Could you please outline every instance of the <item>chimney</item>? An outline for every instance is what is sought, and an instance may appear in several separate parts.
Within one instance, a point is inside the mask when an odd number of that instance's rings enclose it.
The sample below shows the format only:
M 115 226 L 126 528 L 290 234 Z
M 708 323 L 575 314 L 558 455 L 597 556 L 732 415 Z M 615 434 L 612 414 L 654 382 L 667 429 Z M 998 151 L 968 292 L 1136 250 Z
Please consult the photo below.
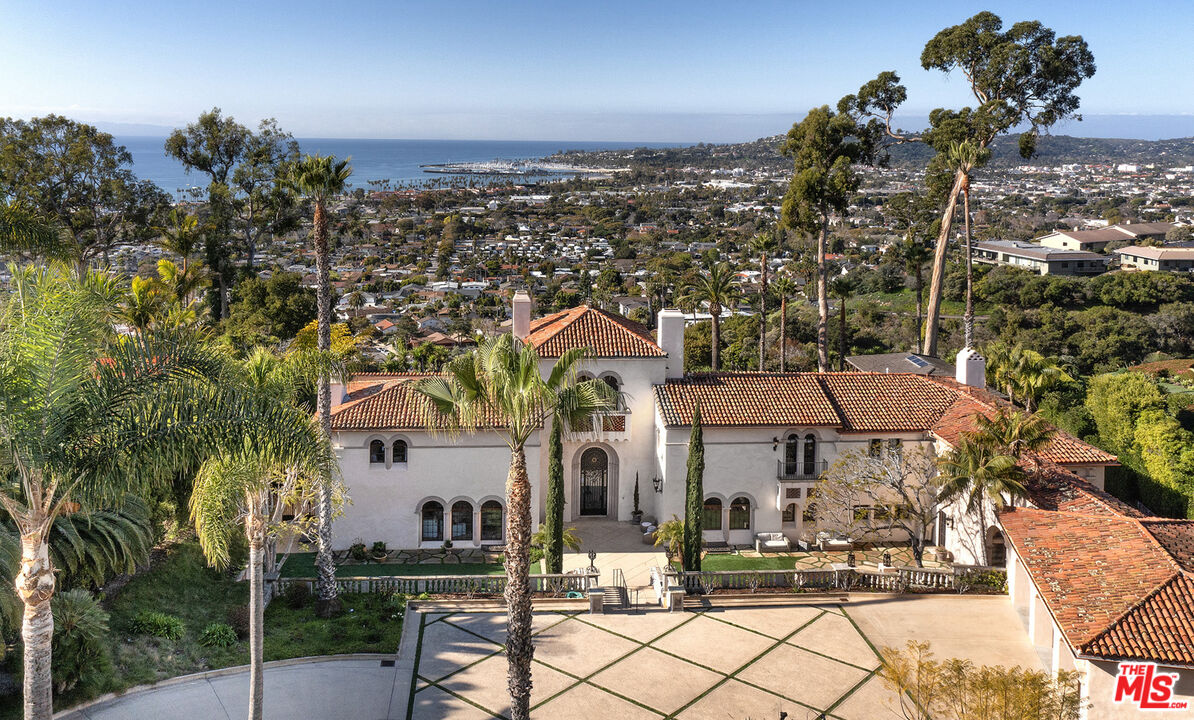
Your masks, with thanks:
M 667 365 L 666 378 L 680 378 L 684 376 L 684 346 L 685 316 L 682 311 L 675 309 L 663 309 L 658 315 L 658 344 L 667 354 Z
M 333 409 L 341 405 L 347 400 L 348 396 L 347 385 L 339 378 L 332 376 L 330 383 L 331 408 Z
M 968 346 L 962 349 L 956 356 L 956 380 L 961 384 L 981 389 L 986 389 L 985 369 L 987 361 L 974 349 Z
M 530 326 L 532 301 L 528 294 L 524 291 L 517 291 L 513 297 L 512 309 L 513 315 L 513 333 L 516 338 L 524 341 L 529 334 Z

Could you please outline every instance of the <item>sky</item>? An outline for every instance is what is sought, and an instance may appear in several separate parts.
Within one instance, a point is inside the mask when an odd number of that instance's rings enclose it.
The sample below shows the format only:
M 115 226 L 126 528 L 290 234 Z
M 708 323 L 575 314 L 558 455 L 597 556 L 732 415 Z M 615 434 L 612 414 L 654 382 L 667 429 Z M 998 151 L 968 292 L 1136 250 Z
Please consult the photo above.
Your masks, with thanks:
M 54 112 L 97 124 L 119 134 L 163 134 L 216 105 L 246 124 L 271 116 L 297 137 L 728 142 L 781 133 L 813 106 L 834 103 L 883 70 L 897 70 L 908 86 L 908 126 L 938 106 L 959 107 L 971 100 L 963 78 L 919 68 L 919 52 L 936 32 L 987 8 L 1010 23 L 1035 18 L 1061 35 L 1082 34 L 1093 51 L 1099 71 L 1079 89 L 1086 122 L 1068 124 L 1057 131 L 1076 135 L 1156 138 L 1194 135 L 1194 64 L 1186 30 L 1194 26 L 1194 3 L 1098 0 L 1033 2 L 777 2 L 742 0 L 551 2 L 438 0 L 425 2 L 121 1 L 58 0 L 51 2 L 0 0 L 6 30 L 0 43 L 0 116 L 27 117 Z

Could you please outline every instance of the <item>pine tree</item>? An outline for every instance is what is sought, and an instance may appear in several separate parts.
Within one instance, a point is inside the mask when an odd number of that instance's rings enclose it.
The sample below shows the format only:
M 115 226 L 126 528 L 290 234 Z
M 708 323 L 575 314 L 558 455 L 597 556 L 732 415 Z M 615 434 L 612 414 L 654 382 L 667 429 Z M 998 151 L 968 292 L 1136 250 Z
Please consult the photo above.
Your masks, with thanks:
M 549 443 L 549 455 L 548 484 L 546 502 L 546 523 L 545 527 L 547 538 L 544 548 L 545 563 L 548 573 L 561 573 L 563 561 L 563 539 L 564 481 L 563 477 L 561 423 L 557 421 L 553 423 Z
M 682 566 L 685 571 L 700 571 L 701 560 L 703 507 L 703 475 L 705 466 L 703 436 L 700 414 L 700 406 L 698 402 L 693 414 L 692 428 L 687 466 L 686 491 L 686 510 L 684 524 L 684 538 L 682 552 Z

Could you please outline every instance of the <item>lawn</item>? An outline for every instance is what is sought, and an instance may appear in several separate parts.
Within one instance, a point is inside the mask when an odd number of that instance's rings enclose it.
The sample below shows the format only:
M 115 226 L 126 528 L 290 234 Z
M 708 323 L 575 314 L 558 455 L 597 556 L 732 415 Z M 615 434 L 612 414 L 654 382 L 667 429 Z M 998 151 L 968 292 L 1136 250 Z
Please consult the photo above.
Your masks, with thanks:
M 766 570 L 787 570 L 794 569 L 798 558 L 793 556 L 748 557 L 736 554 L 724 553 L 706 554 L 702 559 L 700 568 L 704 571 Z
M 166 557 L 103 602 L 109 614 L 112 671 L 92 686 L 78 689 L 54 699 L 59 710 L 103 694 L 184 674 L 248 663 L 248 642 L 243 639 L 226 649 L 200 646 L 198 638 L 208 624 L 218 622 L 236 625 L 246 622 L 248 585 L 234 581 L 232 574 L 209 569 L 197 544 L 189 541 L 169 548 Z M 343 613 L 326 621 L 315 616 L 311 597 L 285 595 L 274 600 L 265 612 L 264 653 L 266 661 L 306 656 L 362 652 L 397 652 L 406 597 L 384 594 L 342 595 Z M 132 633 L 133 618 L 140 610 L 154 610 L 179 617 L 185 623 L 185 633 L 178 642 Z M 20 692 L 0 699 L 0 718 L 20 718 Z
M 336 568 L 337 577 L 410 576 L 445 575 L 496 575 L 505 573 L 504 565 L 497 563 L 425 564 L 409 564 L 370 563 L 366 564 L 341 565 Z M 314 563 L 315 553 L 293 553 L 286 561 L 281 570 L 282 577 L 314 578 L 316 574 Z

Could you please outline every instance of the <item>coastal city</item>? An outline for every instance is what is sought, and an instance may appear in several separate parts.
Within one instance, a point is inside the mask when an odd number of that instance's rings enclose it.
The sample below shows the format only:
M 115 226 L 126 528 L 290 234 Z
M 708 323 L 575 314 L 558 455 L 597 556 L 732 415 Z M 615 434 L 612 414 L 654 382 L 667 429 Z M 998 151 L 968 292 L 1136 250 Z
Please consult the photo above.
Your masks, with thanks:
M 709 5 L 499 8 L 469 1 L 457 8 L 413 2 L 400 8 L 349 4 L 330 19 L 216 2 L 179 35 L 194 39 L 223 23 L 212 67 L 188 70 L 185 92 L 151 63 L 156 44 L 96 47 L 96 32 L 151 38 L 174 22 L 158 8 L 9 7 L 16 24 L 61 32 L 62 58 L 29 40 L 2 61 L 0 104 L 0 519 L 0 720 L 229 718 L 582 719 L 1091 720 L 1188 716 L 1194 696 L 1194 130 L 1179 71 L 1153 79 L 1163 47 L 1128 53 L 1107 38 L 1132 37 L 1149 18 L 1194 13 L 1161 5 L 1071 12 L 1013 4 L 964 16 L 915 2 L 898 21 L 859 20 L 846 58 L 842 11 L 809 8 L 799 24 L 778 1 L 733 11 Z M 312 31 L 341 30 L 351 39 L 326 68 L 282 58 Z M 841 64 L 781 80 L 782 106 L 758 71 L 813 50 Z M 663 31 L 678 24 L 711 39 L 703 54 Z M 534 40 L 534 54 L 496 52 L 491 38 Z M 280 94 L 300 73 L 327 93 Z M 92 51 L 94 67 L 63 68 Z M 252 28 L 260 47 L 232 42 Z

